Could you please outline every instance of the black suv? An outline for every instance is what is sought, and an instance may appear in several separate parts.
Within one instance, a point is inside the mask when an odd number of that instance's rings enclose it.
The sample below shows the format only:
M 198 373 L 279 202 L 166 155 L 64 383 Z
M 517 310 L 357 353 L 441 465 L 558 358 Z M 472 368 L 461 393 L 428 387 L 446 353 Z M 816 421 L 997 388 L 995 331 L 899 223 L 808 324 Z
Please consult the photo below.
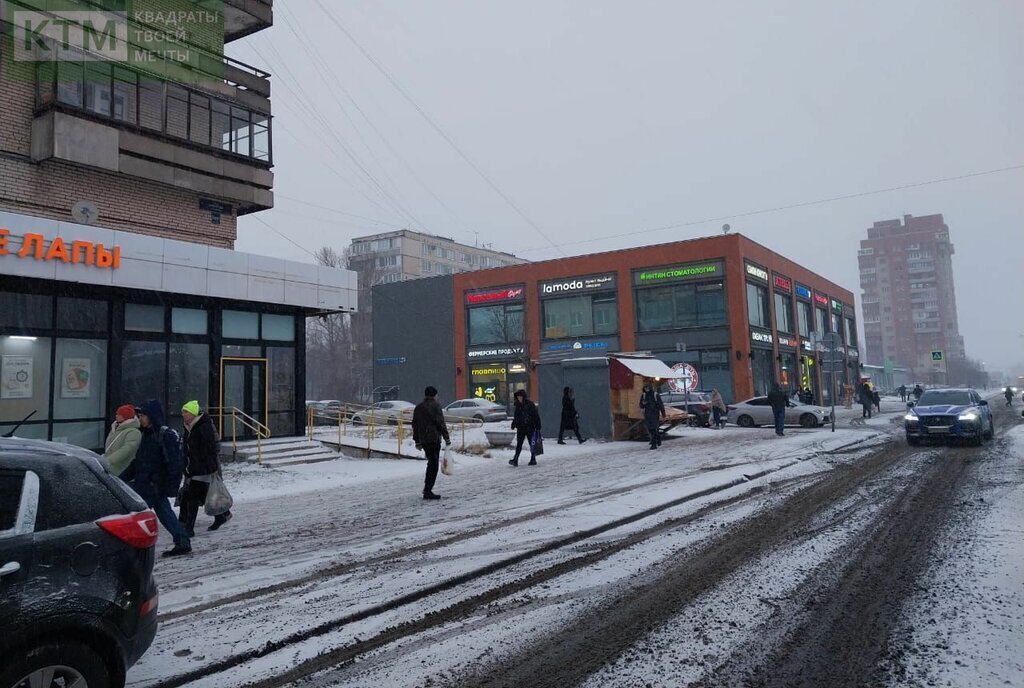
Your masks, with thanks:
M 86 688 L 110 688 L 123 686 L 127 669 L 147 650 L 156 633 L 157 590 L 152 575 L 158 527 L 156 516 L 136 494 L 109 472 L 106 462 L 91 452 L 59 443 L 0 438 L 0 688 L 75 686 Z

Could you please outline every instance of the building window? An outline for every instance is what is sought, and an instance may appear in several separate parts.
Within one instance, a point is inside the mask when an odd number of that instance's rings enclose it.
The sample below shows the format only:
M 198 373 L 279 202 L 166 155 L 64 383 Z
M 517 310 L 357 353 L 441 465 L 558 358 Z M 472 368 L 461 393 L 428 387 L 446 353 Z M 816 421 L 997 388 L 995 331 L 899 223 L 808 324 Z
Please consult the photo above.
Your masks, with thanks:
M 163 306 L 136 304 L 125 304 L 125 330 L 141 332 L 161 333 L 165 331 L 165 310 Z
M 611 334 L 617 332 L 617 312 L 614 295 L 608 296 L 591 296 L 587 295 L 544 300 L 543 305 L 545 327 L 544 339 L 587 336 L 598 334 Z
M 857 335 L 855 321 L 851 318 L 845 318 L 846 334 L 846 341 L 847 345 L 853 347 L 857 346 Z
M 242 339 L 259 339 L 259 314 L 252 312 L 248 312 L 226 310 L 222 312 L 222 334 L 225 338 Z
M 479 345 L 518 342 L 523 340 L 523 305 L 519 304 L 478 307 L 469 309 L 469 345 Z
M 0 327 L 15 328 L 51 328 L 53 321 L 53 297 L 49 296 L 0 291 Z
M 177 334 L 198 335 L 206 335 L 208 330 L 208 316 L 205 310 L 198 309 L 172 308 L 171 314 L 172 318 L 172 332 Z
M 828 325 L 828 315 L 825 309 L 821 308 L 815 308 L 816 323 L 815 324 L 815 330 L 819 337 L 829 332 Z
M 295 319 L 293 315 L 262 314 L 262 339 L 273 341 L 292 342 L 295 338 Z
M 842 330 L 840 320 L 841 320 L 841 316 L 835 313 L 831 313 L 831 332 L 842 334 Z
M 130 341 L 124 344 L 121 364 L 122 368 L 121 393 L 123 400 L 131 400 L 137 403 L 149 399 L 164 400 L 166 391 L 165 385 L 166 369 L 166 342 Z M 202 381 L 205 387 L 208 382 L 208 378 Z
M 726 323 L 724 287 L 722 282 L 711 282 L 640 289 L 636 290 L 637 329 L 642 332 L 693 327 L 716 326 Z
M 798 301 L 797 305 L 799 333 L 803 338 L 809 338 L 811 330 L 811 306 L 809 303 Z
M 768 291 L 765 287 L 748 282 L 746 285 L 748 313 L 748 318 L 750 325 L 767 329 L 771 329 L 771 321 Z
M 774 295 L 777 329 L 782 332 L 790 333 L 794 332 L 793 322 L 792 303 L 791 298 L 787 295 L 776 292 Z
M 202 343 L 171 342 L 169 346 L 168 373 L 169 381 L 169 396 L 167 410 L 170 416 L 179 419 L 181 406 L 187 401 L 197 400 L 204 409 L 209 407 L 208 391 L 209 383 L 209 345 Z
M 96 332 L 109 332 L 109 305 L 104 301 L 59 297 L 57 303 L 57 327 L 62 330 L 67 331 Z

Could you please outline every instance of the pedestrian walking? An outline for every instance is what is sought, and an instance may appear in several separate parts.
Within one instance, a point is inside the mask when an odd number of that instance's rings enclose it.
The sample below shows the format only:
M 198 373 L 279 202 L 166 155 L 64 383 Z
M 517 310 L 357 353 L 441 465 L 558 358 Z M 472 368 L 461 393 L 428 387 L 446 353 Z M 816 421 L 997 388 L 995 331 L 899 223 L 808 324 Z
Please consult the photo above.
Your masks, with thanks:
M 1007 386 L 1004 392 L 1004 396 L 1006 400 L 1006 406 L 1012 406 L 1014 394 L 1011 387 Z
M 184 470 L 184 463 L 178 434 L 172 429 L 165 426 L 162 407 L 158 400 L 148 400 L 135 409 L 140 425 L 141 439 L 136 457 L 122 476 L 155 512 L 160 522 L 173 537 L 174 547 L 164 552 L 162 556 L 169 557 L 189 554 L 192 550 L 190 537 L 174 513 L 169 500 L 177 495 Z
M 573 387 L 567 386 L 563 389 L 562 408 L 557 444 L 564 444 L 563 435 L 567 430 L 574 433 L 580 445 L 586 441 L 581 435 L 579 428 L 579 414 L 576 409 L 575 404 Z
M 651 382 L 645 382 L 643 388 L 643 392 L 639 404 L 643 411 L 645 426 L 648 432 L 650 441 L 650 449 L 654 450 L 662 444 L 662 440 L 660 432 L 660 420 L 666 417 L 665 407 L 660 394 Z
M 713 420 L 713 425 L 716 430 L 720 430 L 725 424 L 724 418 L 727 413 L 728 409 L 719 390 L 716 388 L 711 391 L 711 400 Z
M 880 395 L 876 388 L 870 391 L 872 402 L 876 410 L 879 415 L 881 413 L 880 406 Z
M 862 389 L 860 394 L 858 400 L 862 407 L 862 418 L 869 419 L 872 417 L 872 409 L 874 404 L 872 396 L 872 391 L 869 385 L 865 384 Z
M 915 384 L 914 388 L 912 393 L 915 398 L 915 402 L 919 401 L 924 392 L 924 391 L 920 384 Z
M 141 439 L 140 423 L 136 417 L 134 406 L 125 404 L 116 409 L 115 417 L 105 443 L 104 457 L 107 459 L 112 475 L 121 476 L 135 458 Z
M 908 391 L 905 385 L 901 385 L 898 389 L 899 394 L 903 403 L 906 403 L 908 398 Z
M 777 436 L 784 436 L 785 414 L 788 403 L 788 397 L 778 384 L 774 383 L 768 395 L 768 402 L 772 409 L 774 418 L 775 432 Z
M 508 463 L 513 466 L 518 466 L 518 462 L 522 449 L 524 441 L 528 442 L 531 457 L 528 465 L 537 465 L 536 456 L 536 444 L 541 428 L 541 419 L 536 405 L 529 400 L 525 390 L 517 390 L 514 396 L 514 412 L 511 428 L 517 430 L 517 443 L 514 457 Z
M 414 409 L 412 422 L 413 438 L 417 449 L 422 449 L 426 455 L 427 463 L 423 493 L 423 500 L 437 500 L 441 497 L 432 491 L 438 474 L 442 438 L 448 448 L 451 444 L 450 437 L 441 407 L 436 399 L 438 391 L 434 386 L 427 386 L 424 391 L 424 398 Z
M 184 423 L 183 445 L 185 461 L 185 479 L 181 494 L 178 518 L 190 538 L 194 536 L 195 525 L 200 508 L 205 505 L 210 486 L 214 479 L 221 470 L 219 458 L 219 439 L 212 420 L 208 414 L 202 412 L 198 402 L 194 400 L 184 404 L 181 410 Z M 233 517 L 230 511 L 214 517 L 214 522 L 206 530 L 216 531 Z

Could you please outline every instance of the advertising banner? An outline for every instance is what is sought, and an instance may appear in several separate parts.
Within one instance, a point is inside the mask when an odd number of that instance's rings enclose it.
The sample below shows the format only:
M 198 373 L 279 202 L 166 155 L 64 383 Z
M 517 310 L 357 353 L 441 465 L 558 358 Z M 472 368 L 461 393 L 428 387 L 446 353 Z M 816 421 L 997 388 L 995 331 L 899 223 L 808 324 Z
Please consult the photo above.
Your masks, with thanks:
M 60 397 L 66 399 L 76 399 L 89 398 L 91 393 L 91 360 L 87 358 L 62 358 L 61 388 Z
M 0 364 L 0 399 L 29 399 L 33 397 L 33 357 L 29 355 L 4 355 Z

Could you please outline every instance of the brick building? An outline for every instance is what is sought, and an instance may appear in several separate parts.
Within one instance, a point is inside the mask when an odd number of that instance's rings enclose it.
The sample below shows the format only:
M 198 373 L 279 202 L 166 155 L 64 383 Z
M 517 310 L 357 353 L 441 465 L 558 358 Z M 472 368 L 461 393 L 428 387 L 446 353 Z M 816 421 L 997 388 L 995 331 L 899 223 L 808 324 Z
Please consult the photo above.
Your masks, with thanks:
M 911 368 L 919 380 L 941 382 L 941 365 L 938 372 L 932 362 L 931 351 L 942 351 L 946 360 L 963 358 L 965 354 L 963 338 L 959 331 L 952 258 L 955 252 L 948 228 L 941 214 L 875 222 L 858 251 L 867 360 L 876 364 L 891 361 Z

